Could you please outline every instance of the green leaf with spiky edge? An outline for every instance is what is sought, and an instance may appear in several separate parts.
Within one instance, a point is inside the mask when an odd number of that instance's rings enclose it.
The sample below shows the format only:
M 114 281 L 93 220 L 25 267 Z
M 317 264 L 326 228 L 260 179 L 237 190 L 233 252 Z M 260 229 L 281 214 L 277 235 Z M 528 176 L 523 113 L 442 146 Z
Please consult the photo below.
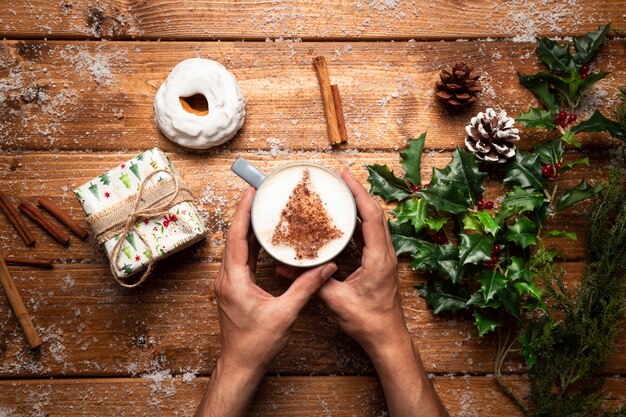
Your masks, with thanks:
M 562 160 L 564 151 L 563 150 L 562 142 L 560 138 L 556 138 L 556 139 L 546 142 L 541 143 L 534 148 L 534 152 L 540 156 L 540 160 L 545 164 L 550 164 L 554 167 Z
M 501 272 L 496 269 L 491 270 L 487 270 L 483 272 L 477 277 L 477 281 L 481 284 L 480 291 L 483 295 L 487 303 L 494 298 L 497 292 L 501 290 L 506 287 L 507 283 L 507 279 Z
M 428 203 L 440 211 L 445 211 L 456 214 L 463 212 L 469 207 L 474 205 L 483 193 L 483 183 L 484 179 L 487 174 L 479 171 L 477 162 L 473 154 L 462 150 L 458 147 L 452 154 L 452 160 L 447 166 L 442 169 L 433 168 L 433 173 L 429 187 L 418 192 Z
M 428 205 L 426 201 L 422 199 L 411 198 L 396 207 L 390 214 L 394 215 L 400 223 L 409 222 L 414 226 L 416 234 L 425 227 L 427 227 L 438 232 L 447 220 L 445 217 L 433 218 L 428 214 Z
M 570 51 L 571 44 L 568 41 L 564 46 L 546 37 L 537 37 L 536 39 L 537 43 L 536 52 L 541 60 L 549 67 L 551 71 L 556 71 L 569 72 L 575 69 L 575 64 L 569 51 Z
M 556 207 L 556 211 L 559 212 L 564 210 L 576 204 L 593 196 L 606 188 L 606 184 L 597 184 L 592 186 L 585 181 L 587 180 L 583 180 L 573 189 L 568 191 L 557 198 Z
M 421 185 L 421 157 L 426 137 L 426 133 L 422 133 L 419 138 L 410 140 L 408 146 L 400 154 L 402 161 L 401 163 L 404 168 L 406 173 L 405 176 L 413 185 Z
M 497 298 L 501 303 L 504 307 L 507 312 L 516 318 L 519 319 L 521 315 L 521 298 L 519 294 L 512 286 L 506 286 L 497 292 Z
M 500 227 L 497 223 L 492 216 L 491 212 L 487 210 L 481 210 L 476 213 L 476 216 L 485 231 L 489 232 L 493 236 L 495 237 L 497 232 L 499 231 Z
M 595 32 L 590 32 L 581 37 L 574 38 L 573 41 L 575 52 L 573 56 L 573 60 L 577 68 L 579 69 L 593 58 L 601 46 L 605 44 L 608 40 L 608 35 L 610 28 L 610 23 L 604 26 L 599 26 Z
M 589 73 L 584 79 L 580 78 L 578 74 L 575 74 L 573 79 L 570 81 L 569 79 L 569 91 L 568 100 L 570 107 L 574 108 L 578 106 L 584 94 L 589 88 L 602 79 L 608 74 L 604 72 L 600 71 L 596 73 Z
M 448 280 L 434 277 L 432 277 L 424 284 L 418 286 L 420 295 L 425 299 L 430 307 L 433 308 L 433 313 L 438 314 L 445 311 L 450 311 L 454 313 L 458 311 L 466 308 L 466 303 L 470 297 L 470 293 L 467 287 L 460 284 L 454 284 Z
M 472 294 L 470 298 L 466 303 L 466 307 L 475 306 L 482 308 L 492 308 L 496 309 L 502 306 L 502 304 L 499 300 L 495 299 L 490 300 L 489 302 L 485 301 L 485 298 L 482 292 L 479 290 Z
M 566 133 L 561 136 L 560 140 L 578 148 L 582 147 L 582 143 L 576 140 L 575 137 L 575 133 L 570 130 L 569 129 Z
M 555 230 L 550 230 L 552 231 L 549 231 L 542 236 L 545 238 L 550 238 L 554 237 L 559 238 L 567 238 L 572 240 L 577 241 L 577 235 L 574 233 Z
M 487 235 L 477 234 L 472 234 L 460 233 L 460 237 L 461 241 L 459 247 L 459 262 L 461 266 L 468 264 L 473 264 L 475 265 L 483 261 L 489 261 L 491 258 L 491 254 L 494 244 L 493 238 Z
M 542 175 L 542 167 L 539 154 L 532 154 L 518 149 L 513 160 L 508 163 L 506 167 L 506 176 L 503 182 L 513 185 L 519 185 L 522 189 L 530 188 L 536 191 L 543 192 L 547 185 L 545 178 Z
M 566 163 L 564 163 L 559 171 L 561 173 L 563 173 L 571 169 L 576 166 L 581 165 L 589 165 L 589 157 L 585 157 L 578 160 L 572 162 Z
M 507 226 L 507 240 L 515 243 L 524 249 L 530 245 L 537 245 L 537 226 L 526 217 L 522 217 L 516 220 L 515 224 Z
M 475 319 L 475 324 L 479 332 L 479 336 L 481 337 L 490 332 L 500 325 L 498 322 L 488 317 L 477 309 L 475 309 L 473 315 Z
M 572 132 L 602 132 L 606 131 L 614 137 L 621 137 L 626 136 L 626 131 L 624 126 L 603 116 L 597 109 L 589 119 L 571 128 Z
M 516 281 L 520 280 L 522 281 L 531 282 L 534 276 L 534 274 L 531 270 L 526 268 L 525 263 L 523 259 L 518 257 L 512 256 L 510 259 L 510 263 L 507 267 L 506 272 L 507 279 L 511 281 Z
M 541 301 L 542 292 L 536 285 L 534 282 L 521 281 L 517 281 L 513 284 L 520 295 L 527 293 L 538 301 Z
M 496 214 L 496 222 L 500 224 L 507 219 L 514 215 L 517 215 L 528 211 L 532 211 L 542 206 L 545 202 L 546 197 L 542 192 L 529 188 L 524 189 L 516 185 L 513 189 L 506 194 L 500 205 L 500 209 Z
M 411 193 L 411 192 L 406 183 L 401 179 L 396 177 L 392 171 L 385 165 L 373 164 L 375 165 L 366 165 L 369 172 L 368 180 L 371 184 L 370 193 L 381 196 L 386 202 L 397 201 L 401 201 L 408 197 Z
M 409 222 L 402 223 L 390 220 L 388 223 L 393 245 L 397 255 L 399 256 L 406 253 L 412 254 L 416 253 L 420 245 L 421 240 L 417 238 L 414 227 Z
M 534 93 L 539 98 L 546 108 L 548 110 L 554 114 L 556 114 L 559 108 L 559 104 L 555 94 L 550 91 L 550 85 L 547 79 L 541 77 L 536 75 L 525 75 L 518 72 L 518 77 L 521 83 Z
M 459 249 L 451 244 L 439 245 L 419 240 L 416 250 L 412 257 L 411 267 L 416 270 L 430 271 L 438 273 L 441 277 L 449 277 L 453 282 L 457 282 L 460 278 L 459 257 Z
M 460 219 L 464 230 L 476 230 L 482 232 L 483 230 L 482 226 L 476 217 L 467 212 L 462 214 L 461 215 Z
M 529 108 L 528 112 L 522 112 L 519 116 L 515 118 L 516 122 L 521 123 L 524 127 L 531 128 L 545 128 L 549 131 L 553 130 L 556 126 L 554 119 L 555 113 L 549 110 L 537 108 Z

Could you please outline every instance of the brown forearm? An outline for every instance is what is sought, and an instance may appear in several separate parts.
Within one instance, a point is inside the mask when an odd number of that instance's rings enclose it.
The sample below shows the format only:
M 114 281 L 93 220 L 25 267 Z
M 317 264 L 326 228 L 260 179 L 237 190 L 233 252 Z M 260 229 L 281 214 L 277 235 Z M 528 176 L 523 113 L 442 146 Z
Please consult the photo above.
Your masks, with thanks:
M 223 363 L 222 358 L 219 358 L 204 397 L 195 415 L 197 417 L 239 417 L 244 416 L 259 384 L 263 377 L 263 372 L 255 370 L 236 369 Z
M 415 417 L 419 416 L 438 417 L 449 416 L 429 380 L 424 369 L 417 349 L 413 344 L 408 332 L 390 345 L 378 348 L 370 354 L 373 362 L 382 384 L 390 415 L 394 417 Z

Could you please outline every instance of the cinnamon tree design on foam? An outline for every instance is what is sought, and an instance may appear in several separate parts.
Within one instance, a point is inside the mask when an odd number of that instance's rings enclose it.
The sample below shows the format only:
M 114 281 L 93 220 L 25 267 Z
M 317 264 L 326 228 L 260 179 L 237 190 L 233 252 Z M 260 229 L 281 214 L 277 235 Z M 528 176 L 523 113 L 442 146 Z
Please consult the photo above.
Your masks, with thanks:
M 322 200 L 316 191 L 310 177 L 309 169 L 305 169 L 302 178 L 290 194 L 286 205 L 282 212 L 271 241 L 273 245 L 283 245 L 291 247 L 295 250 L 297 259 L 315 259 L 318 255 L 318 250 L 330 242 L 341 237 L 344 233 L 336 227 L 329 215 Z

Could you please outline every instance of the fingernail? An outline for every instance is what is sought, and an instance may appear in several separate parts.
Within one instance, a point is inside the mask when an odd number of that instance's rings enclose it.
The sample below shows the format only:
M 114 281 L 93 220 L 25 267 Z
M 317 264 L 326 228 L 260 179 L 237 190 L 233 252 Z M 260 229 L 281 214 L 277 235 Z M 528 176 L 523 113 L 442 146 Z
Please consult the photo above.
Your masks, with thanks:
M 332 276 L 337 270 L 337 265 L 333 263 L 329 263 L 322 269 L 321 273 L 322 277 L 326 280 Z

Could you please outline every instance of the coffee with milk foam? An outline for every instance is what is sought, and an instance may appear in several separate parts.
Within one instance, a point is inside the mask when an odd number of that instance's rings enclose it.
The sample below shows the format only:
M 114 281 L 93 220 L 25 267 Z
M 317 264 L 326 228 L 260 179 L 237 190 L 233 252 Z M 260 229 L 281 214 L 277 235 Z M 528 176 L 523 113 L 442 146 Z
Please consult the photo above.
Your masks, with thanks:
M 263 247 L 277 260 L 293 265 L 304 267 L 318 264 L 322 260 L 329 260 L 339 253 L 346 245 L 351 237 L 355 222 L 354 205 L 351 194 L 341 179 L 324 169 L 311 165 L 297 165 L 284 168 L 274 173 L 265 180 L 257 191 L 252 212 L 252 221 L 256 235 Z

